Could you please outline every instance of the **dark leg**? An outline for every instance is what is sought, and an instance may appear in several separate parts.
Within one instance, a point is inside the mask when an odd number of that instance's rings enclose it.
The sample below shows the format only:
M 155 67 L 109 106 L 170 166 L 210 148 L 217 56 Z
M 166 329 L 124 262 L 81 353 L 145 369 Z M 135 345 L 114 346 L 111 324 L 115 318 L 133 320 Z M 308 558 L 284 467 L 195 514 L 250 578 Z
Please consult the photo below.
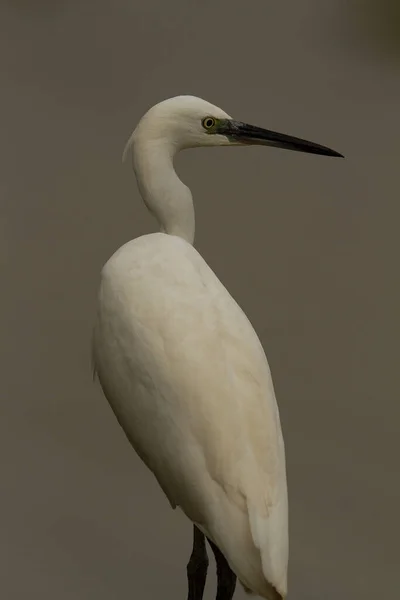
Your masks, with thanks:
M 207 538 L 215 557 L 217 569 L 217 593 L 216 600 L 232 600 L 236 585 L 236 576 L 229 566 L 224 556 L 217 546 Z
M 205 537 L 203 533 L 194 525 L 193 548 L 191 556 L 187 566 L 188 586 L 188 600 L 202 600 L 205 586 L 208 566 L 208 562 Z

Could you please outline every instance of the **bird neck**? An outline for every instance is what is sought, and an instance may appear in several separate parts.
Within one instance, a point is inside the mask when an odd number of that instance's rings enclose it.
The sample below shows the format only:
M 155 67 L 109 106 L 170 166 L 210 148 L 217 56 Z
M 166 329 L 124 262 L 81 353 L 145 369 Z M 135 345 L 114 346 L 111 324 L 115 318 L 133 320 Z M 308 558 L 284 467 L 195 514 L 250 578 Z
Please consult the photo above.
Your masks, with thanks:
M 189 189 L 179 178 L 174 168 L 173 161 L 176 149 L 172 144 L 158 140 L 144 140 L 136 139 L 133 146 L 133 165 L 141 195 L 147 208 L 157 220 L 160 226 L 160 230 L 165 233 L 178 236 L 193 244 L 195 231 L 195 216 L 192 195 Z

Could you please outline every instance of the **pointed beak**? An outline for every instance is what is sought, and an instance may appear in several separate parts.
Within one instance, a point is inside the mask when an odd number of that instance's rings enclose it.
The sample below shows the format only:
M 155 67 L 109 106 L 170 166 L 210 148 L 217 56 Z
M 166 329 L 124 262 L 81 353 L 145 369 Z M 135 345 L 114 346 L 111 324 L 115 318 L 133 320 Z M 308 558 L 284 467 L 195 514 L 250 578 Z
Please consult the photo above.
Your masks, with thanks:
M 242 122 L 229 119 L 220 120 L 216 134 L 224 135 L 235 144 L 252 145 L 266 145 L 296 151 L 335 157 L 344 157 L 343 155 L 329 148 L 303 139 L 276 132 L 247 124 Z

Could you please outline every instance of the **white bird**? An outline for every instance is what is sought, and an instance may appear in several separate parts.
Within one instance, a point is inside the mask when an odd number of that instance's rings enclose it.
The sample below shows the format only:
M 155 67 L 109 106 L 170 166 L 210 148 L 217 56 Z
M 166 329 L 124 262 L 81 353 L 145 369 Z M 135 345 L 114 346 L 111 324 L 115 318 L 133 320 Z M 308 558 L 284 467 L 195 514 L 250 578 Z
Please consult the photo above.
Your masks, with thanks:
M 237 577 L 247 591 L 269 600 L 282 600 L 287 594 L 288 539 L 288 506 L 284 443 L 270 370 L 261 343 L 247 317 L 194 247 L 195 219 L 191 192 L 178 177 L 173 167 L 173 158 L 178 151 L 191 147 L 260 144 L 332 156 L 342 156 L 323 146 L 235 121 L 221 109 L 201 99 L 190 96 L 178 96 L 155 105 L 143 116 L 128 142 L 124 155 L 132 149 L 133 165 L 142 199 L 159 224 L 160 232 L 142 236 L 123 245 L 108 261 L 102 270 L 96 322 L 93 339 L 94 368 L 106 397 L 135 451 L 153 473 L 173 508 L 179 507 L 194 524 L 194 546 L 188 566 L 189 600 L 202 600 L 207 570 L 206 536 L 216 557 L 218 580 L 217 600 L 231 600 Z

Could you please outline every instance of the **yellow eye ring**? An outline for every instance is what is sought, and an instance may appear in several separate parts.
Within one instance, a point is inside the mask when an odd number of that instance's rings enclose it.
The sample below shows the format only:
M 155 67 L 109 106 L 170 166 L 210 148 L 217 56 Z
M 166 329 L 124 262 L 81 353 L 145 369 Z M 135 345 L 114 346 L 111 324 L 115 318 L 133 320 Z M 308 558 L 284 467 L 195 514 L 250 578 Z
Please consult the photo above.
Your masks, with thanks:
M 202 121 L 202 125 L 205 129 L 209 130 L 213 128 L 215 126 L 216 122 L 216 121 L 213 117 L 207 116 L 209 117 L 205 117 Z

